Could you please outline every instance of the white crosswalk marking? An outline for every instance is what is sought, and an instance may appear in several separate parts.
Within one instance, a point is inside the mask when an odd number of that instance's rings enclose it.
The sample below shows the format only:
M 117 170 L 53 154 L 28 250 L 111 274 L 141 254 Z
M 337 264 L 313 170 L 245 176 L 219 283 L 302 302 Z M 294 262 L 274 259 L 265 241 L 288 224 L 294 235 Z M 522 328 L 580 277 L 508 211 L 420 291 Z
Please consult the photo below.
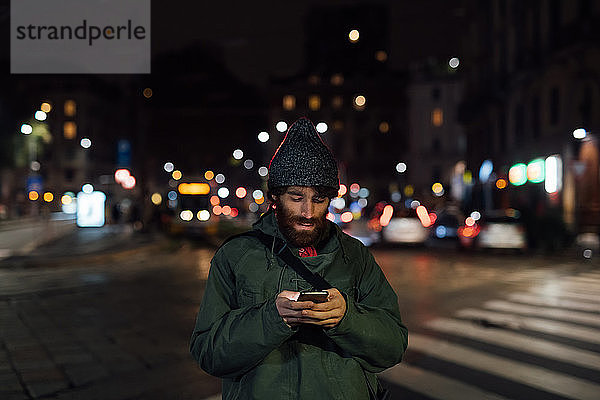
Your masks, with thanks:
M 575 276 L 571 276 L 563 278 L 567 281 L 580 282 L 594 284 L 597 286 L 600 286 L 600 279 L 598 279 L 598 277 Z
M 600 326 L 600 315 L 596 315 L 592 314 L 553 308 L 545 308 L 522 305 L 500 300 L 496 300 L 492 301 L 484 302 L 484 307 L 492 310 L 510 312 L 520 314 L 532 315 L 542 317 L 587 324 L 595 326 Z
M 522 303 L 540 306 L 563 308 L 582 311 L 595 312 L 600 312 L 600 304 L 563 299 L 542 297 L 527 293 L 513 293 L 508 295 L 508 299 L 512 301 Z
M 410 347 L 415 350 L 460 365 L 489 373 L 545 391 L 578 400 L 597 400 L 600 392 L 600 385 L 595 384 L 588 381 L 556 372 L 540 367 L 523 363 L 498 356 L 488 354 L 460 345 L 453 344 L 448 342 L 431 338 L 420 334 L 413 333 L 410 340 Z
M 443 400 L 462 400 L 467 399 L 490 400 L 501 400 L 505 399 L 504 397 L 488 392 L 474 386 L 446 377 L 440 374 L 405 364 L 400 364 L 383 372 L 381 375 L 385 380 L 394 384 L 406 387 L 416 392 L 425 394 L 432 399 Z
M 573 299 L 584 300 L 592 302 L 600 303 L 600 295 L 596 294 L 584 293 L 580 293 L 576 291 L 572 291 L 564 289 L 553 290 L 549 293 L 548 289 L 541 287 L 535 287 L 530 289 L 531 292 L 540 295 L 552 298 L 569 298 Z
M 571 324 L 541 319 L 518 316 L 511 314 L 501 313 L 484 310 L 472 309 L 463 309 L 456 313 L 459 317 L 472 319 L 483 320 L 500 325 L 505 325 L 515 329 L 525 329 L 589 342 L 600 344 L 600 336 L 597 329 L 586 328 Z
M 454 319 L 438 318 L 425 323 L 427 327 L 435 330 L 441 332 L 468 338 L 513 349 L 522 352 L 533 354 L 583 367 L 600 371 L 600 355 L 593 352 L 579 349 L 569 346 L 504 330 L 485 328 L 477 326 L 472 323 Z
M 383 372 L 380 376 L 390 384 L 435 400 L 504 400 L 515 393 L 513 389 L 505 391 L 498 386 L 487 388 L 484 382 L 473 382 L 473 377 L 457 371 L 450 376 L 444 375 L 445 369 L 460 366 L 527 387 L 540 393 L 537 398 L 553 395 L 576 400 L 600 400 L 600 353 L 597 346 L 600 342 L 600 271 L 563 277 L 531 287 L 527 292 L 515 292 L 455 312 L 456 318 L 434 318 L 422 326 L 437 337 L 410 331 L 409 352 L 428 354 L 427 361 L 420 366 L 421 357 L 407 357 L 409 363 L 402 363 Z M 536 280 L 545 276 L 547 271 L 525 270 L 510 275 L 511 281 Z M 486 344 L 498 349 L 509 349 L 503 356 L 484 351 Z M 584 349 L 561 341 L 556 338 L 572 339 L 589 345 Z M 444 340 L 444 336 L 460 338 L 460 344 Z M 488 321 L 490 328 L 473 322 Z M 204 400 L 221 399 L 220 394 Z M 495 324 L 508 329 L 500 329 Z
M 579 291 L 588 292 L 593 294 L 599 292 L 600 287 L 597 283 L 585 282 L 581 282 L 565 280 L 560 283 L 560 287 L 562 288 Z

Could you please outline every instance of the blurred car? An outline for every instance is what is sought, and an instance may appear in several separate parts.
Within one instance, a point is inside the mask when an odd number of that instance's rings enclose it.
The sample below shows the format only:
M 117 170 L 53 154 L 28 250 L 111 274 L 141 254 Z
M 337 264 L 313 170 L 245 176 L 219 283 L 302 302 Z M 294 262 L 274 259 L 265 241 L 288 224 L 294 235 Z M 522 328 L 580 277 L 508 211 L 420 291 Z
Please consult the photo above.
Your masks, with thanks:
M 428 245 L 435 247 L 460 247 L 461 243 L 459 239 L 459 228 L 464 224 L 464 219 L 458 210 L 448 209 L 440 212 L 430 229 L 430 233 L 427 242 Z
M 341 227 L 343 232 L 361 241 L 364 245 L 368 247 L 379 242 L 380 241 L 380 237 L 379 233 L 371 229 L 368 224 L 368 220 L 365 218 L 357 220 L 353 220 L 347 223 L 341 223 Z
M 518 217 L 519 213 L 515 210 L 499 211 L 490 212 L 483 216 L 479 223 L 480 227 L 480 231 L 476 239 L 476 243 L 477 247 L 491 249 L 491 248 L 525 250 L 527 247 L 526 231 L 524 225 Z
M 385 243 L 391 243 L 415 245 L 422 244 L 426 241 L 429 234 L 429 229 L 424 226 L 414 209 L 396 209 L 395 211 L 387 224 L 382 227 L 382 241 Z
M 382 229 L 382 238 L 384 242 L 391 243 L 414 244 L 421 244 L 425 242 L 429 234 L 429 229 L 424 227 L 418 217 L 406 217 L 394 218 L 390 220 L 389 224 Z

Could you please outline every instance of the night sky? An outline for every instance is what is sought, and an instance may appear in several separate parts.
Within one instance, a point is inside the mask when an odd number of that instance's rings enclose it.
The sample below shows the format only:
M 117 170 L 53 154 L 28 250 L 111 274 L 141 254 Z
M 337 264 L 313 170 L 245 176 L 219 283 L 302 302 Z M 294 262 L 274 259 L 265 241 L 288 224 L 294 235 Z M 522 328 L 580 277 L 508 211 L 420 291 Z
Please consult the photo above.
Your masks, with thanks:
M 172 1 L 152 1 L 152 39 L 153 55 L 172 51 L 194 44 L 210 44 L 222 47 L 227 66 L 238 78 L 247 83 L 264 84 L 270 76 L 291 75 L 298 71 L 303 63 L 304 45 L 305 15 L 311 7 L 362 4 L 356 1 L 287 1 L 270 0 L 259 2 L 234 1 L 224 2 Z M 437 56 L 441 57 L 460 56 L 460 29 L 463 24 L 462 11 L 457 3 L 437 0 L 409 1 L 388 1 L 376 2 L 389 5 L 390 14 L 389 19 L 391 42 L 389 62 L 392 69 L 404 69 L 409 62 Z

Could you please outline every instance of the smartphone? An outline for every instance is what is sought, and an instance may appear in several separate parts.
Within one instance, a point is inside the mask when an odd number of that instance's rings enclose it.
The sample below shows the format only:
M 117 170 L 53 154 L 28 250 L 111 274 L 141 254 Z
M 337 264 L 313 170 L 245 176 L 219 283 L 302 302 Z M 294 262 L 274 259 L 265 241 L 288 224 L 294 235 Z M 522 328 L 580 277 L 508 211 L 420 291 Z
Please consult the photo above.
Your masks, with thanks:
M 329 299 L 328 298 L 329 293 L 326 291 L 305 291 L 301 292 L 297 300 L 298 301 L 312 301 L 316 303 L 320 303 L 325 302 Z

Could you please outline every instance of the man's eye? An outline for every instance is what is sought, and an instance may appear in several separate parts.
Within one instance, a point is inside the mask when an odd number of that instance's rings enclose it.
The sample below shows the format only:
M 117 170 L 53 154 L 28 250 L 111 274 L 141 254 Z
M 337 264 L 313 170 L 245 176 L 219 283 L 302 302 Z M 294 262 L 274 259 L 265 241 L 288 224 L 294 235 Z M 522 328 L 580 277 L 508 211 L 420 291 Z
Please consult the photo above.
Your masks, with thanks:
M 323 203 L 325 201 L 325 197 L 315 197 L 317 198 L 313 198 L 313 202 L 316 203 Z
M 297 202 L 301 201 L 302 199 L 302 197 L 291 197 L 291 200 Z

